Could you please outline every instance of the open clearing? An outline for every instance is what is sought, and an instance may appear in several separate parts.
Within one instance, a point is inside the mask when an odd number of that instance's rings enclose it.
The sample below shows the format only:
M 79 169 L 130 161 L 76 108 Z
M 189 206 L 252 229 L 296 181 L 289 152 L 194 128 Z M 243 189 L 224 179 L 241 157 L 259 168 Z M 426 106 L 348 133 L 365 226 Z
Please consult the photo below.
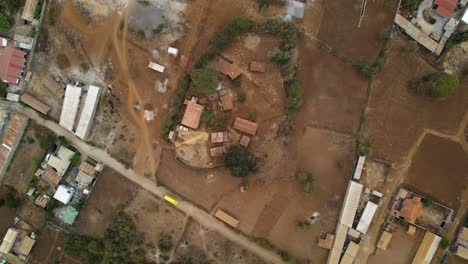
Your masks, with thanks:
M 106 167 L 102 173 L 98 176 L 97 182 L 85 206 L 78 216 L 75 226 L 79 233 L 96 237 L 102 237 L 106 228 L 110 224 L 120 208 L 124 208 L 125 204 L 132 200 L 137 190 L 137 186 L 133 183 L 126 179 L 116 172 L 111 169 Z
M 458 143 L 451 141 L 429 134 L 423 140 L 412 162 L 412 164 L 404 183 L 421 193 L 426 193 L 435 200 L 440 202 L 445 205 L 455 209 L 460 201 L 463 190 L 467 187 L 468 159 L 468 155 Z
M 9 208 L 5 206 L 1 206 L 0 209 L 0 237 L 4 237 L 8 229 L 11 225 L 13 223 L 14 217 L 16 213 L 16 209 L 13 208 Z M 3 199 L 8 190 L 8 186 L 2 185 L 0 187 L 0 199 Z
M 392 162 L 400 162 L 405 159 L 411 147 L 422 132 L 424 128 L 433 129 L 449 135 L 454 135 L 468 107 L 468 89 L 462 89 L 468 86 L 468 76 L 461 77 L 459 90 L 456 94 L 445 100 L 436 100 L 419 96 L 410 91 L 409 86 L 411 81 L 427 74 L 437 71 L 416 53 L 407 53 L 400 51 L 406 41 L 397 35 L 392 43 L 386 63 L 381 72 L 372 83 L 373 87 L 371 92 L 367 118 L 366 130 L 369 135 L 373 156 Z
M 53 229 L 48 228 L 44 228 L 41 232 L 31 252 L 30 258 L 27 263 L 36 264 L 50 264 L 54 263 L 73 264 L 85 263 L 86 262 L 76 259 L 72 258 L 66 255 L 63 250 L 64 241 L 65 237 L 65 233 L 57 231 Z

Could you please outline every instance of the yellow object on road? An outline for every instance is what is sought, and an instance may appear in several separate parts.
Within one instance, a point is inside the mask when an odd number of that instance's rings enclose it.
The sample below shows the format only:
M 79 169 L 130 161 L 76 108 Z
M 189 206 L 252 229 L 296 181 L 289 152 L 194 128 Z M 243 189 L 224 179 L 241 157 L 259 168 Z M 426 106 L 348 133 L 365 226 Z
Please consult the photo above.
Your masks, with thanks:
M 174 205 L 177 205 L 178 201 L 172 197 L 168 195 L 166 195 L 165 194 L 164 199 Z

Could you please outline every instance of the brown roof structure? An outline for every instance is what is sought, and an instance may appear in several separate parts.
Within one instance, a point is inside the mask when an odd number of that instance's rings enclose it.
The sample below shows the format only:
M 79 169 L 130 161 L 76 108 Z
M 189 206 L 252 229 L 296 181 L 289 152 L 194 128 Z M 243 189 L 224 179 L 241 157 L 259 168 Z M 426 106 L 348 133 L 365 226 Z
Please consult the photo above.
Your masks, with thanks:
M 231 79 L 235 79 L 241 75 L 242 71 L 236 64 L 228 62 L 228 61 L 223 58 L 219 57 L 217 61 L 217 69 L 222 73 L 229 76 Z
M 20 101 L 30 106 L 34 109 L 45 115 L 49 114 L 48 113 L 51 109 L 49 106 L 38 100 L 30 95 L 26 93 L 25 93 L 21 96 Z
M 245 147 L 249 147 L 248 146 L 251 140 L 250 137 L 243 135 L 240 140 L 239 143 L 241 145 Z
M 249 133 L 247 134 L 255 135 L 258 127 L 258 124 L 249 120 L 238 117 L 236 117 L 233 128 L 242 132 Z
M 14 114 L 11 118 L 8 124 L 8 126 L 5 130 L 2 142 L 2 144 L 7 146 L 10 148 L 14 147 L 13 146 L 17 140 L 19 134 L 25 126 L 27 119 L 25 116 L 18 114 Z
M 188 102 L 186 110 L 181 123 L 185 126 L 195 129 L 197 129 L 199 126 L 201 115 L 204 108 L 203 106 L 198 104 L 194 102 Z
M 455 10 L 457 6 L 458 2 L 458 0 L 436 0 L 435 3 L 436 8 L 435 9 L 436 12 L 445 17 L 449 17 Z
M 47 205 L 50 200 L 50 197 L 44 194 L 36 198 L 35 203 L 37 205 L 43 208 L 46 208 Z
M 251 61 L 249 65 L 249 70 L 253 72 L 262 72 L 262 73 L 266 72 L 266 64 L 262 62 Z
M 216 217 L 226 223 L 233 227 L 237 227 L 237 226 L 239 223 L 239 221 L 233 217 L 223 211 L 224 210 L 218 209 L 215 214 Z
M 96 172 L 95 168 L 96 167 L 85 161 L 82 161 L 79 167 L 79 170 L 90 176 L 94 176 Z
M 326 249 L 331 249 L 334 241 L 334 235 L 327 233 L 326 237 L 323 240 L 322 237 L 319 241 L 318 246 L 319 247 Z
M 218 157 L 223 155 L 228 152 L 227 151 L 225 146 L 222 146 L 218 147 L 210 148 L 210 153 L 212 157 Z
M 232 94 L 228 94 L 220 97 L 221 102 L 223 110 L 226 111 L 233 109 L 233 96 Z
M 8 46 L 4 48 L 0 47 L 0 76 L 1 80 L 10 84 L 17 84 L 21 76 L 23 68 L 25 67 L 26 61 L 25 57 L 26 53 L 23 51 L 15 48 L 11 46 Z
M 388 232 L 384 231 L 383 232 L 378 242 L 377 247 L 383 250 L 385 250 L 387 249 L 390 242 L 392 238 L 392 234 Z
M 43 176 L 47 182 L 56 186 L 59 184 L 62 178 L 52 167 L 49 166 L 48 165 L 43 174 Z
M 403 201 L 403 205 L 401 210 L 400 211 L 400 215 L 403 219 L 409 223 L 413 224 L 415 223 L 417 218 L 424 214 L 423 203 L 422 205 L 421 197 L 415 196 L 411 197 L 413 198 L 408 198 Z
M 64 97 L 65 91 L 61 86 L 61 85 L 56 82 L 49 74 L 46 74 L 46 75 L 42 77 L 42 81 L 45 86 L 55 95 L 60 98 L 62 98 Z
M 228 141 L 228 133 L 227 131 L 224 131 L 220 132 L 215 132 L 211 133 L 211 143 L 222 143 Z
M 38 3 L 38 0 L 26 0 L 25 6 L 22 15 L 22 19 L 32 22 L 34 18 L 34 14 L 36 7 Z

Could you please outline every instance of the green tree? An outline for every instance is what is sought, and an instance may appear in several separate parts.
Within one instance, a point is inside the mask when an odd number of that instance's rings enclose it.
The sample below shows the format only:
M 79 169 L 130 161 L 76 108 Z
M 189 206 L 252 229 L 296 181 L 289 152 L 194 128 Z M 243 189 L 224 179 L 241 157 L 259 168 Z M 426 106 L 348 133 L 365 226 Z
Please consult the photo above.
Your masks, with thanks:
M 161 236 L 159 242 L 159 249 L 164 253 L 165 253 L 169 252 L 172 248 L 172 240 L 171 236 L 170 236 L 166 234 L 161 234 Z
M 458 90 L 459 86 L 459 80 L 457 76 L 453 74 L 450 74 L 443 72 L 436 73 L 427 75 L 420 79 L 412 81 L 411 88 L 418 94 L 438 98 L 446 98 L 454 94 Z
M 214 126 L 216 122 L 216 118 L 214 112 L 213 112 L 209 110 L 204 110 L 202 113 L 201 118 L 201 122 L 209 127 L 213 127 Z
M 0 10 L 3 10 L 7 12 L 11 15 L 15 13 L 19 9 L 20 5 L 20 1 L 18 0 L 2 0 L 0 3 Z
M 270 3 L 270 0 L 258 0 L 259 8 L 261 11 L 264 7 L 265 8 L 269 7 Z
M 297 113 L 303 102 L 303 91 L 297 80 L 293 79 L 295 80 L 290 80 L 285 83 L 287 92 L 287 112 L 289 116 L 291 116 Z
M 201 69 L 196 69 L 192 71 L 190 75 L 191 79 L 191 84 L 190 89 L 193 95 L 198 96 L 205 96 L 213 94 L 216 92 L 216 88 L 218 84 L 218 77 L 216 72 L 212 70 L 204 68 L 199 68 Z
M 429 198 L 425 198 L 423 201 L 423 207 L 429 207 L 433 205 L 433 200 Z
M 8 31 L 11 27 L 13 23 L 12 22 L 12 18 L 2 13 L 0 13 L 0 32 L 4 32 Z
M 0 81 L 0 97 L 5 97 L 5 96 L 7 92 L 7 85 L 2 81 Z
M 235 177 L 244 177 L 248 175 L 257 171 L 257 161 L 256 157 L 243 146 L 232 146 L 229 150 L 224 159 L 224 163 L 226 167 L 230 170 L 231 175 Z
M 81 154 L 80 153 L 76 153 L 71 157 L 69 159 L 71 167 L 72 166 L 77 166 L 79 163 L 81 158 Z
M 440 243 L 440 248 L 444 250 L 446 250 L 451 244 L 450 240 L 445 237 L 442 237 L 442 239 Z
M 51 134 L 47 133 L 48 134 L 42 134 L 39 139 L 39 142 L 40 146 L 43 150 L 47 150 L 51 148 L 55 141 L 55 136 Z
M 7 192 L 4 198 L 5 206 L 9 208 L 16 208 L 20 204 L 20 200 L 18 199 L 14 193 L 15 192 L 11 190 Z

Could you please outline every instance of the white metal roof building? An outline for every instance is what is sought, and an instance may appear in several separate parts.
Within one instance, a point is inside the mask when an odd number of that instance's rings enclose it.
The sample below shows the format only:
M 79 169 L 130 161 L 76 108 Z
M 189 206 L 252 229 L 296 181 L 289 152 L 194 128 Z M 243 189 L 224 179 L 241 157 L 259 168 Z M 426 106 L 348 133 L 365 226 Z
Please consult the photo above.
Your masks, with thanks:
M 335 238 L 332 249 L 330 251 L 327 263 L 330 264 L 338 264 L 340 261 L 341 255 L 348 231 L 348 227 L 345 226 L 341 224 L 338 224 L 337 229 L 335 233 Z
M 3 239 L 2 243 L 0 246 L 0 253 L 8 253 L 12 250 L 19 233 L 16 229 L 12 228 L 9 228 L 4 238 Z
M 99 101 L 100 89 L 99 87 L 90 84 L 87 94 L 84 105 L 77 127 L 75 134 L 80 138 L 84 140 L 87 138 L 90 130 Z
M 161 73 L 163 73 L 165 69 L 165 67 L 161 65 L 150 61 L 148 65 L 148 67 L 152 69 Z
M 350 182 L 347 189 L 343 206 L 340 218 L 340 223 L 350 228 L 352 228 L 355 216 L 359 203 L 363 188 L 363 185 L 353 181 Z
M 168 53 L 173 56 L 177 56 L 179 51 L 178 49 L 173 47 L 169 47 L 168 49 Z
M 465 12 L 461 20 L 465 23 L 468 24 L 468 7 L 465 11 Z
M 73 197 L 75 190 L 71 187 L 70 187 L 63 185 L 59 185 L 56 192 L 53 197 L 55 199 L 66 205 L 67 204 L 70 202 Z
M 80 102 L 81 92 L 82 94 L 82 88 L 75 86 L 71 85 L 67 85 L 65 93 L 65 96 L 61 114 L 60 121 L 60 125 L 70 131 L 73 131 L 74 125 Z
M 354 172 L 353 177 L 354 179 L 359 180 L 361 176 L 364 165 L 366 158 L 366 156 L 359 156 L 359 158 Z
M 374 217 L 378 207 L 378 205 L 374 203 L 369 201 L 366 206 L 356 229 L 360 232 L 364 234 L 366 234 L 371 223 Z

